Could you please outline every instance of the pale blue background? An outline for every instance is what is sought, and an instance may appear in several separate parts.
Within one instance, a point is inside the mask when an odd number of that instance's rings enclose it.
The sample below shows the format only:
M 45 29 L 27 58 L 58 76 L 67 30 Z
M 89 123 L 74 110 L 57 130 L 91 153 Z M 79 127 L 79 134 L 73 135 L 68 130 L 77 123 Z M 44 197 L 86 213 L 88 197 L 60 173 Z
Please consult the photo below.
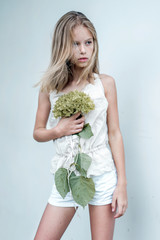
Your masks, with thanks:
M 160 159 L 159 155 L 160 145 L 160 69 L 159 65 L 160 59 L 160 2 L 155 0 L 149 1 L 138 0 L 130 1 L 126 0 L 118 1 L 99 0 L 89 1 L 84 0 L 78 1 L 54 1 L 48 0 L 8 1 L 0 1 L 0 23 L 1 31 L 0 36 L 1 58 L 0 67 L 1 83 L 0 87 L 1 117 L 0 130 L 1 134 L 0 169 L 0 239 L 7 240 L 26 240 L 33 239 L 52 187 L 52 176 L 50 172 L 50 161 L 54 153 L 52 142 L 39 143 L 34 140 L 32 136 L 38 100 L 38 88 L 32 87 L 40 78 L 47 67 L 50 59 L 51 41 L 53 29 L 56 22 L 63 14 L 71 10 L 81 11 L 87 15 L 96 27 L 100 46 L 100 72 L 108 74 L 115 78 L 117 89 L 120 125 L 124 141 L 128 187 L 128 198 L 129 204 L 125 216 L 116 220 L 114 240 L 159 240 L 160 210 L 159 206 L 160 198 L 159 186 L 160 180 Z M 87 210 L 79 209 L 75 217 L 64 235 L 62 240 L 90 240 L 89 218 Z

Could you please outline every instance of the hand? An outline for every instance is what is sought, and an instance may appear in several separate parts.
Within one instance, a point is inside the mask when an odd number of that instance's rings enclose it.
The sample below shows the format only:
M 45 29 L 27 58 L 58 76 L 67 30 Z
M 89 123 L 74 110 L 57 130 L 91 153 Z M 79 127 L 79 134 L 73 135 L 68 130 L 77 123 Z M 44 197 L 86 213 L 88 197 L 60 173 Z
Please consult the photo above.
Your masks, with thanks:
M 77 118 L 82 114 L 79 112 L 68 118 L 61 118 L 56 127 L 58 132 L 59 132 L 59 137 L 70 135 L 77 133 L 81 131 L 82 131 L 85 121 L 85 119 L 83 115 L 81 118 Z
M 113 213 L 118 207 L 118 210 L 114 217 L 114 218 L 118 218 L 122 216 L 125 212 L 128 206 L 127 193 L 126 186 L 120 186 L 118 184 L 113 194 L 112 203 L 111 205 Z

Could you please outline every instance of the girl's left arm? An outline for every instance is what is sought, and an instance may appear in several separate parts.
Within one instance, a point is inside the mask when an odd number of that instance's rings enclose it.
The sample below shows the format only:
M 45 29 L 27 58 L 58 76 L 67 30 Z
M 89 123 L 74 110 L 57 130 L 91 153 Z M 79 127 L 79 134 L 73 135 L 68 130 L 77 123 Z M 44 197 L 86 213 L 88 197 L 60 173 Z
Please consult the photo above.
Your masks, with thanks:
M 118 179 L 116 188 L 113 195 L 112 202 L 112 211 L 115 211 L 118 206 L 118 211 L 114 217 L 117 218 L 123 215 L 125 212 L 128 206 L 127 193 L 127 182 L 125 170 L 125 163 L 124 148 L 123 141 L 119 125 L 118 109 L 117 98 L 117 94 L 115 80 L 110 76 L 101 73 L 100 77 L 102 81 L 103 87 L 104 85 L 105 95 L 106 96 L 108 103 L 107 116 L 108 136 L 109 140 L 109 144 L 111 148 L 112 155 L 114 160 L 117 171 Z

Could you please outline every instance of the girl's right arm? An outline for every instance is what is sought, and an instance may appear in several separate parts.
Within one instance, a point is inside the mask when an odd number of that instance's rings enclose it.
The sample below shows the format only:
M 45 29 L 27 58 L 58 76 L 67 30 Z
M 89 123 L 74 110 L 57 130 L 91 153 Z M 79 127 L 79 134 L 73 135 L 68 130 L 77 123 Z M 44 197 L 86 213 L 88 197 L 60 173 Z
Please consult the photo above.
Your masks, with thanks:
M 57 126 L 54 127 L 50 129 L 46 129 L 46 125 L 48 120 L 49 115 L 51 106 L 49 98 L 49 94 L 44 92 L 39 92 L 38 105 L 34 129 L 33 132 L 33 137 L 36 141 L 40 142 L 44 142 L 52 140 L 59 138 L 63 136 L 69 135 L 80 132 L 83 128 L 85 119 L 82 117 L 78 119 L 75 119 L 81 114 L 79 113 L 78 113 L 69 118 L 63 118 L 58 122 Z

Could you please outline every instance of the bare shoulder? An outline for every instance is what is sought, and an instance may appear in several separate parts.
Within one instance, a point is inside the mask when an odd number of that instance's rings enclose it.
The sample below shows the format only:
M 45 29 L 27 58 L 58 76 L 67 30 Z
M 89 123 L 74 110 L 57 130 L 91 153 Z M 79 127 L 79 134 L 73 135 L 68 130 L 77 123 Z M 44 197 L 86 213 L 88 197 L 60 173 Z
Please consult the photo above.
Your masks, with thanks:
M 50 103 L 49 94 L 46 92 L 39 91 L 38 102 L 37 114 L 36 115 L 35 127 L 34 129 L 38 128 L 39 127 L 45 127 L 46 125 L 50 110 L 51 105 Z
M 106 96 L 108 93 L 112 93 L 111 92 L 116 90 L 116 87 L 115 80 L 112 76 L 105 74 L 99 74 L 99 76 L 102 82 L 105 92 Z
M 47 91 L 41 91 L 40 89 L 39 93 L 38 102 L 38 111 L 47 113 L 47 115 L 49 111 L 51 106 L 50 100 L 50 96 L 49 93 L 45 92 Z
M 108 103 L 107 113 L 107 117 L 108 133 L 111 137 L 111 134 L 115 134 L 118 130 L 118 132 L 120 131 L 119 126 L 118 108 L 117 93 L 115 81 L 113 77 L 105 74 L 100 74 L 100 76 L 99 76 L 102 82 L 105 92 L 105 96 L 109 104 Z
M 46 104 L 50 104 L 50 96 L 48 92 L 39 90 L 39 102 L 43 104 L 43 103 Z

